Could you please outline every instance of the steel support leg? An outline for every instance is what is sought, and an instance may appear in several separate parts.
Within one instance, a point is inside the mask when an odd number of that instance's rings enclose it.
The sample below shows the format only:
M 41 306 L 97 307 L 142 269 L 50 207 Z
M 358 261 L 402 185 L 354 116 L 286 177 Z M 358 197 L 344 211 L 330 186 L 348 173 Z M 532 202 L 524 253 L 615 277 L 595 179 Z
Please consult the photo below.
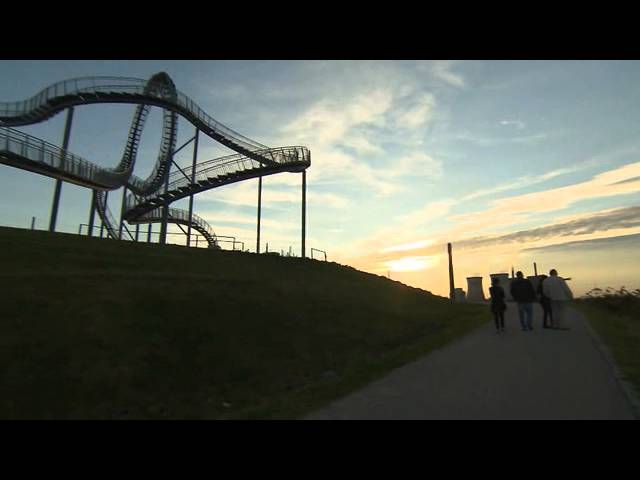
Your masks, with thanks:
M 108 207 L 108 197 L 109 191 L 106 191 L 105 194 L 104 199 L 105 213 Z M 101 217 L 101 225 L 100 234 L 100 238 L 103 238 L 103 234 L 105 227 L 104 221 L 103 221 Z
M 196 127 L 194 146 L 192 166 L 191 183 L 194 184 L 195 182 L 195 175 L 197 159 L 198 147 L 199 131 Z M 189 223 L 187 233 L 187 246 L 190 247 L 191 230 L 191 226 L 193 215 L 193 205 L 194 197 L 193 192 L 189 198 Z
M 140 224 L 136 224 L 135 237 L 135 241 L 138 242 L 139 236 Z
M 160 239 L 159 243 L 162 245 L 166 245 L 167 231 L 168 224 L 169 206 L 169 202 L 166 196 L 165 197 L 165 203 L 162 208 L 162 221 L 161 226 Z M 171 162 L 169 162 L 168 170 L 166 173 L 166 177 L 165 182 L 164 189 L 165 196 L 167 192 L 168 192 L 169 176 L 171 166 Z
M 118 237 L 121 241 L 122 240 L 123 236 L 124 214 L 126 209 L 126 200 L 127 186 L 125 185 L 123 189 L 122 201 L 121 208 L 121 212 L 118 233 Z
M 49 229 L 50 232 L 55 232 L 60 197 L 62 184 L 62 180 L 58 179 L 56 181 L 52 206 Z M 64 167 L 66 152 L 68 149 L 69 140 L 73 117 L 74 108 L 70 106 L 67 110 L 67 114 L 63 139 L 63 144 L 62 148 L 63 152 L 61 158 L 61 168 Z
M 260 237 L 261 215 L 261 203 L 262 181 L 262 177 L 259 177 L 258 194 L 258 200 L 257 223 L 257 236 L 256 249 L 256 253 L 260 254 Z
M 305 242 L 306 238 L 306 170 L 303 170 L 302 175 L 302 225 L 301 254 L 301 258 L 305 258 L 306 256 Z
M 88 226 L 88 236 L 93 236 L 93 232 L 95 217 L 97 192 L 94 190 L 92 190 L 92 194 L 90 212 Z
M 151 243 L 152 231 L 152 225 L 150 222 L 148 225 L 147 239 L 147 243 Z

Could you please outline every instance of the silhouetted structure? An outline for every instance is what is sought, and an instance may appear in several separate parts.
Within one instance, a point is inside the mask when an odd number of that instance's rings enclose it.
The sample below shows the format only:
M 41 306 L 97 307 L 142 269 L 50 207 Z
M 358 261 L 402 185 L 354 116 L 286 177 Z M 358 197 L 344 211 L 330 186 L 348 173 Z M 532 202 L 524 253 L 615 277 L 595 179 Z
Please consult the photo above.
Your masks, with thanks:
M 478 302 L 486 300 L 484 294 L 482 283 L 482 277 L 467 277 L 468 286 L 467 295 L 467 301 L 472 302 Z
M 451 243 L 446 244 L 448 248 L 449 268 L 450 291 L 450 298 L 452 301 L 456 301 L 455 291 L 454 278 L 453 266 L 452 259 L 452 247 Z
M 462 288 L 455 288 L 454 294 L 455 302 L 460 303 L 462 303 L 466 301 L 466 294 Z
M 167 223 L 185 224 L 189 243 L 191 228 L 201 231 L 213 247 L 217 245 L 214 232 L 202 219 L 195 221 L 193 214 L 193 196 L 203 191 L 244 180 L 285 172 L 302 172 L 302 256 L 305 256 L 306 216 L 306 170 L 310 165 L 310 151 L 305 147 L 298 146 L 271 148 L 250 139 L 225 126 L 207 114 L 191 99 L 177 90 L 168 74 L 162 72 L 152 76 L 148 81 L 133 78 L 99 77 L 74 78 L 51 85 L 28 100 L 15 102 L 0 102 L 0 163 L 54 178 L 56 182 L 49 229 L 54 232 L 62 181 L 92 189 L 92 203 L 89 224 L 93 228 L 93 215 L 96 210 L 110 238 L 137 240 L 124 224 L 161 223 L 160 243 L 166 243 Z M 126 103 L 136 105 L 123 155 L 114 169 L 100 167 L 68 151 L 74 107 L 98 103 Z M 133 175 L 141 134 L 151 106 L 163 108 L 162 134 L 157 161 L 148 178 L 142 179 Z M 29 125 L 45 121 L 65 109 L 67 115 L 62 148 L 9 127 Z M 224 145 L 237 153 L 200 163 L 196 161 L 199 132 Z M 178 114 L 195 126 L 195 136 L 176 149 Z M 123 197 L 119 222 L 115 220 L 107 205 L 107 192 L 123 188 Z M 182 169 L 174 161 L 175 154 L 195 140 L 192 167 Z M 172 202 L 189 197 L 189 211 L 174 215 L 179 210 L 168 208 Z M 170 172 L 173 165 L 178 170 Z

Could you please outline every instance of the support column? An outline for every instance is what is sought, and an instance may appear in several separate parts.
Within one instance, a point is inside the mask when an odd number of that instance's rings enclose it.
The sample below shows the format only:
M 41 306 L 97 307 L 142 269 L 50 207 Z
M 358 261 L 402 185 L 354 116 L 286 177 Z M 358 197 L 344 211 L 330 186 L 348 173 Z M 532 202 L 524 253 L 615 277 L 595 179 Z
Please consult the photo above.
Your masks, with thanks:
M 171 169 L 172 157 L 169 160 L 166 175 L 164 189 L 164 200 L 165 202 L 162 208 L 162 216 L 161 229 L 159 242 L 162 246 L 166 244 L 167 232 L 169 209 L 169 203 L 168 199 L 166 195 L 168 191 L 169 179 L 169 174 Z
M 147 243 L 149 243 L 151 242 L 152 230 L 152 225 L 150 222 L 148 225 L 147 239 Z
M 56 181 L 52 206 L 49 229 L 50 232 L 55 232 L 60 197 L 62 184 L 62 180 L 58 179 Z M 70 106 L 67 110 L 67 114 L 63 139 L 61 162 L 60 166 L 63 167 L 65 162 L 66 152 L 68 149 L 69 140 L 73 117 L 74 108 Z
M 448 246 L 449 266 L 449 270 L 450 292 L 450 300 L 455 303 L 455 295 L 454 276 L 452 258 L 452 246 L 450 242 L 446 245 Z
M 194 184 L 195 182 L 195 177 L 197 158 L 198 147 L 199 133 L 199 129 L 196 128 L 194 146 L 191 177 L 191 183 Z M 193 208 L 194 194 L 192 193 L 189 198 L 189 222 L 187 232 L 187 246 L 190 247 L 191 226 L 193 215 Z
M 138 242 L 139 237 L 140 223 L 136 224 L 135 237 L 135 241 Z
M 260 233 L 261 211 L 261 202 L 262 180 L 262 176 L 259 177 L 258 196 L 258 201 L 257 224 L 257 236 L 256 249 L 256 253 L 260 254 Z
M 88 226 L 88 236 L 93 236 L 93 232 L 95 217 L 96 205 L 96 201 L 97 191 L 93 190 L 92 189 L 92 194 L 90 212 Z
M 121 212 L 118 233 L 118 237 L 121 241 L 123 236 L 122 234 L 123 232 L 124 218 L 124 214 L 126 210 L 126 201 L 127 185 L 125 184 L 123 188 L 122 202 L 121 207 Z
M 108 208 L 108 197 L 109 191 L 106 191 L 104 197 L 104 205 L 105 215 Z M 103 238 L 103 234 L 105 227 L 104 221 L 103 221 L 101 217 L 101 225 L 100 234 L 100 238 Z
M 306 240 L 306 170 L 303 170 L 302 175 L 302 239 L 301 244 L 302 242 L 301 253 L 301 258 L 306 258 L 305 238 Z

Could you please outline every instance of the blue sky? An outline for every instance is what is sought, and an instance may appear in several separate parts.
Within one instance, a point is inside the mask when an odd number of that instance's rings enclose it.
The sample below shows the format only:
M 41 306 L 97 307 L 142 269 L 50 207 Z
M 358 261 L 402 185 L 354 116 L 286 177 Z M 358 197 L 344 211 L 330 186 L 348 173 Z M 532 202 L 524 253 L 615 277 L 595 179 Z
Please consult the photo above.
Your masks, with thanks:
M 326 250 L 330 259 L 445 295 L 448 291 L 444 243 L 453 242 L 457 286 L 466 287 L 465 277 L 519 269 L 530 275 L 535 260 L 542 271 L 555 267 L 569 275 L 578 294 L 595 285 L 640 287 L 633 274 L 640 268 L 637 242 L 619 242 L 613 238 L 640 233 L 640 139 L 640 62 L 626 61 L 0 61 L 0 102 L 25 99 L 54 81 L 80 76 L 107 75 L 145 78 L 165 70 L 179 88 L 217 120 L 251 138 L 269 146 L 304 145 L 312 151 L 312 165 L 308 172 L 308 246 Z M 76 108 L 70 150 L 102 166 L 115 165 L 121 155 L 134 106 L 99 105 Z M 255 250 L 257 179 L 199 194 L 195 203 L 195 212 L 209 221 L 218 235 L 235 235 Z M 273 250 L 300 250 L 300 174 L 283 174 L 264 178 L 262 239 Z M 0 165 L 0 224 L 27 228 L 35 215 L 39 229 L 48 225 L 54 180 Z M 64 184 L 58 221 L 60 231 L 75 232 L 88 218 L 90 194 L 85 189 Z M 154 166 L 159 142 L 161 112 L 154 108 L 144 132 L 135 174 L 142 177 Z M 60 145 L 65 117 L 60 114 L 47 122 L 20 129 Z M 200 161 L 232 152 L 201 136 Z M 179 145 L 193 134 L 193 126 L 180 120 Z M 111 192 L 109 206 L 115 214 L 119 209 L 121 192 Z M 176 159 L 182 166 L 191 163 L 191 148 L 185 148 Z M 601 246 L 611 238 L 609 251 Z M 617 273 L 603 275 L 604 267 Z M 173 206 L 186 208 L 186 200 Z M 172 241 L 184 243 L 177 234 Z

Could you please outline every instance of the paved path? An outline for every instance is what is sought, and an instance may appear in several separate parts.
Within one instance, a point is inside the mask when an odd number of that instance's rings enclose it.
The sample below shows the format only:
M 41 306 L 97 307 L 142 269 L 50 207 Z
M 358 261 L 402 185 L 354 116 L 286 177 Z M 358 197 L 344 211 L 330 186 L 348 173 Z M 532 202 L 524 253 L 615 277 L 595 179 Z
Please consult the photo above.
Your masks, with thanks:
M 493 322 L 448 346 L 394 371 L 384 378 L 306 417 L 308 419 L 634 419 L 631 406 L 613 373 L 611 364 L 607 362 L 590 333 L 582 314 L 572 309 L 567 311 L 565 326 L 572 328 L 567 331 L 541 329 L 542 312 L 538 304 L 534 312 L 534 331 L 521 332 L 515 305 L 510 303 L 506 317 L 506 332 L 497 336 Z

